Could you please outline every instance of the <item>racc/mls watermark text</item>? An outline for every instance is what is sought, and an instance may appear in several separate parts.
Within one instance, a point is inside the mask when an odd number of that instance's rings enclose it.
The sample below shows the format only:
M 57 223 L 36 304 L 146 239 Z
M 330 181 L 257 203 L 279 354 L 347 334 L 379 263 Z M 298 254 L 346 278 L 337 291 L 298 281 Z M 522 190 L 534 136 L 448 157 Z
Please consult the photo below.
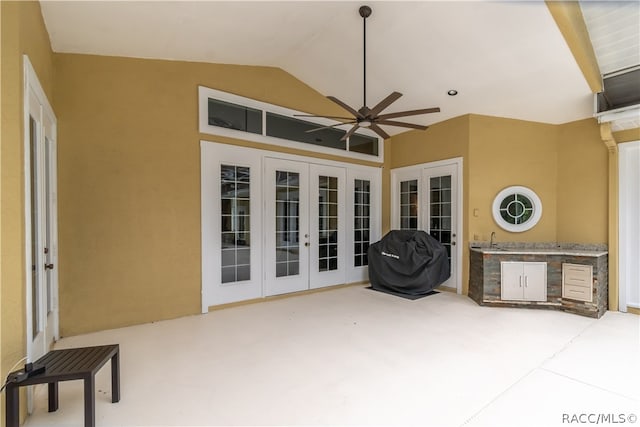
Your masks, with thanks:
M 572 414 L 562 413 L 562 424 L 597 424 L 595 425 L 603 424 L 633 424 L 637 422 L 638 418 L 636 414 L 632 413 L 576 413 Z

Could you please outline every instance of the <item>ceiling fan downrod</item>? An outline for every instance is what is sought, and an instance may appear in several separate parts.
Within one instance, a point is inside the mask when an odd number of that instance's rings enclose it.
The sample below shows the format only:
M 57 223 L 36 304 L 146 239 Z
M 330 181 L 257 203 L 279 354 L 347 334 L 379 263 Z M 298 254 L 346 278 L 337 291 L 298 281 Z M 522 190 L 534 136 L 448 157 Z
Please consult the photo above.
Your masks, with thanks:
M 359 13 L 363 20 L 363 106 L 365 107 L 367 106 L 366 99 L 366 38 L 366 18 L 370 16 L 373 10 L 368 6 L 364 5 L 359 8 Z
M 439 112 L 439 107 L 404 111 L 382 114 L 382 112 L 401 97 L 402 93 L 395 91 L 379 102 L 373 108 L 369 108 L 366 103 L 366 19 L 371 15 L 372 9 L 368 6 L 364 5 L 359 8 L 359 13 L 363 20 L 363 106 L 357 110 L 334 96 L 328 96 L 327 98 L 344 109 L 352 115 L 352 117 L 305 114 L 299 114 L 294 116 L 303 117 L 320 117 L 340 120 L 340 122 L 332 125 L 323 126 L 305 131 L 306 132 L 314 132 L 326 129 L 331 129 L 343 125 L 349 125 L 352 127 L 339 139 L 344 142 L 355 133 L 358 128 L 368 128 L 382 138 L 387 139 L 391 137 L 378 125 L 387 125 L 412 129 L 425 130 L 427 126 L 406 122 L 391 120 L 400 117 L 404 117 Z

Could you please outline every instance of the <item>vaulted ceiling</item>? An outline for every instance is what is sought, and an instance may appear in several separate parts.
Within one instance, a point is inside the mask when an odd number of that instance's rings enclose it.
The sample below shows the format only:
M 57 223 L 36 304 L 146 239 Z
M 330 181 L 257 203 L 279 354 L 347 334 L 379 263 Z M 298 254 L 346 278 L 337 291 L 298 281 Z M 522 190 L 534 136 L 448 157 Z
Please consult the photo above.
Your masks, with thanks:
M 413 123 L 430 124 L 468 113 L 482 114 L 557 124 L 593 116 L 593 96 L 586 81 L 544 2 L 387 1 L 368 3 L 374 12 L 367 22 L 367 100 L 370 107 L 394 90 L 405 94 L 387 112 L 439 106 L 442 112 L 407 119 Z M 126 2 L 42 1 L 42 11 L 54 51 L 132 57 L 270 66 L 282 68 L 325 95 L 334 95 L 356 108 L 362 105 L 362 20 L 357 11 L 362 2 L 342 1 L 255 1 L 162 2 L 150 1 Z M 388 127 L 387 131 L 393 135 L 405 129 Z M 457 96 L 446 95 L 451 88 L 459 91 Z

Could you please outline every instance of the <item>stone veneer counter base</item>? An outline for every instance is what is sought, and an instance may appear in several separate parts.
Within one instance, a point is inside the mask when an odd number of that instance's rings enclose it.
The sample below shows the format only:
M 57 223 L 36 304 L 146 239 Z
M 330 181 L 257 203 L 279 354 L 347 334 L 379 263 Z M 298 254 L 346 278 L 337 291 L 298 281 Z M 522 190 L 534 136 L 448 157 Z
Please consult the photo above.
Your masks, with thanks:
M 601 317 L 608 308 L 608 253 L 605 245 L 560 244 L 556 243 L 524 243 L 510 242 L 492 246 L 485 242 L 470 242 L 470 268 L 469 297 L 481 306 L 491 306 L 548 309 L 564 311 L 595 318 Z M 501 263 L 505 262 L 545 262 L 547 266 L 547 301 L 514 301 L 501 299 Z M 562 297 L 562 263 L 567 263 L 593 266 L 593 286 L 592 303 Z

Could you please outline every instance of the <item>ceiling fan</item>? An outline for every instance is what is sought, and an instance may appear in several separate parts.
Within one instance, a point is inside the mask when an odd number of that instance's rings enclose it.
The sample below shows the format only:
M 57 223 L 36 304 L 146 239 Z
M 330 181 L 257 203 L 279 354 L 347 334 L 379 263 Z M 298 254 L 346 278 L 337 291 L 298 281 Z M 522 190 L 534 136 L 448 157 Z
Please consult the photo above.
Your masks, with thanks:
M 372 108 L 368 107 L 366 101 L 366 18 L 370 16 L 373 10 L 370 7 L 365 5 L 359 8 L 359 13 L 363 20 L 363 106 L 358 110 L 356 110 L 337 98 L 329 95 L 327 98 L 339 105 L 353 115 L 353 117 L 327 116 L 325 115 L 295 115 L 301 117 L 319 117 L 346 121 L 336 124 L 312 129 L 306 132 L 312 132 L 332 128 L 343 125 L 353 125 L 349 131 L 340 139 L 345 140 L 351 136 L 358 128 L 369 128 L 384 139 L 391 137 L 378 125 L 388 125 L 423 130 L 427 129 L 427 126 L 404 122 L 389 120 L 396 118 L 431 113 L 440 112 L 439 107 L 381 114 L 381 112 L 402 96 L 400 92 L 393 92 Z

